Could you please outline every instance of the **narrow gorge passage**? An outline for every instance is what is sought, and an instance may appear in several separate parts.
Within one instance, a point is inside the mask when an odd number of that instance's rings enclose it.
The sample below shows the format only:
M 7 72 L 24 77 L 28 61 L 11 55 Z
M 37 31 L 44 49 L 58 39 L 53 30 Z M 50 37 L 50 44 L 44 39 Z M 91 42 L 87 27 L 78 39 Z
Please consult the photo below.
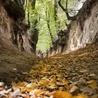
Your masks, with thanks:
M 98 0 L 41 0 L 0 0 L 0 98 L 98 98 Z

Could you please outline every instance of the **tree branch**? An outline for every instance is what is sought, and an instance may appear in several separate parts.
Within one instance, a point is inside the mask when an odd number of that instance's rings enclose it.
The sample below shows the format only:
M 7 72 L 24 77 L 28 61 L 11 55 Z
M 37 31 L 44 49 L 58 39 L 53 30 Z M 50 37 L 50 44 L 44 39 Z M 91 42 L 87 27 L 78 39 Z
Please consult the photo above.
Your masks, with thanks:
M 66 14 L 68 20 L 75 20 L 77 15 L 76 15 L 72 17 L 69 15 L 68 10 L 68 0 L 66 0 L 66 7 L 65 9 L 61 3 L 61 0 L 59 0 L 58 3 L 59 5 Z
M 61 7 L 64 12 L 66 12 L 66 9 L 62 6 L 61 1 L 62 0 L 59 0 L 58 3 L 60 7 Z

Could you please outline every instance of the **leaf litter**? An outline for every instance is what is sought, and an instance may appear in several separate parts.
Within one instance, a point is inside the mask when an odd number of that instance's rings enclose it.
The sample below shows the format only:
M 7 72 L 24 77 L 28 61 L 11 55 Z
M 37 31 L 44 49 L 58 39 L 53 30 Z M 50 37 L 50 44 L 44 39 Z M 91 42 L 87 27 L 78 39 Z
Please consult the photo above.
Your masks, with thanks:
M 12 87 L 6 86 L 8 85 L 3 82 L 0 82 L 0 98 L 98 98 L 98 57 L 98 46 L 95 46 L 95 44 L 91 44 L 93 45 L 91 46 L 88 45 L 86 48 L 71 52 L 68 54 L 61 54 L 53 56 L 48 58 L 40 59 L 35 59 L 35 64 L 32 68 L 29 73 L 25 73 L 30 77 L 26 77 L 25 80 L 21 81 L 12 81 L 11 86 Z

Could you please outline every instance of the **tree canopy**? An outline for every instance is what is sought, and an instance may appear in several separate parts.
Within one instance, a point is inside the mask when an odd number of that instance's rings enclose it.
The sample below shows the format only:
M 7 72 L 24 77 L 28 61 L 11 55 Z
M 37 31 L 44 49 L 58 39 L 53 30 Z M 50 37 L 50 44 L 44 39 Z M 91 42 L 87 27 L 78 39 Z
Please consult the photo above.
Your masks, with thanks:
M 57 39 L 57 33 L 61 30 L 63 30 L 67 28 L 66 26 L 71 22 L 71 19 L 74 19 L 77 14 L 79 9 L 81 8 L 83 3 L 86 0 L 11 0 L 11 1 L 16 3 L 21 7 L 19 8 L 24 8 L 25 14 L 25 18 L 24 22 L 28 24 L 30 27 L 30 28 L 27 33 L 29 37 L 30 36 L 33 36 L 33 34 L 38 35 L 38 37 L 34 43 L 36 44 L 36 51 L 42 50 L 40 51 L 45 52 L 48 50 L 49 50 L 53 43 L 53 41 Z
M 39 34 L 38 39 L 37 47 L 37 51 L 40 50 L 44 52 L 49 49 L 52 44 L 52 39 L 57 36 L 56 35 L 57 32 L 66 28 L 66 22 L 68 23 L 71 21 L 68 21 L 66 14 L 61 8 L 62 7 L 60 7 L 58 2 L 61 2 L 62 5 L 65 9 L 66 5 L 66 0 L 25 0 L 25 7 L 24 5 L 26 15 L 25 20 L 25 22 L 30 23 L 31 28 L 30 29 L 29 31 L 28 29 L 28 34 L 33 33 L 34 28 L 38 29 Z M 80 10 L 78 9 L 77 8 L 77 4 L 78 0 L 67 0 L 68 4 L 68 11 L 72 17 L 73 16 L 76 14 L 76 10 Z M 37 22 L 34 27 L 34 21 L 36 21 L 37 19 Z

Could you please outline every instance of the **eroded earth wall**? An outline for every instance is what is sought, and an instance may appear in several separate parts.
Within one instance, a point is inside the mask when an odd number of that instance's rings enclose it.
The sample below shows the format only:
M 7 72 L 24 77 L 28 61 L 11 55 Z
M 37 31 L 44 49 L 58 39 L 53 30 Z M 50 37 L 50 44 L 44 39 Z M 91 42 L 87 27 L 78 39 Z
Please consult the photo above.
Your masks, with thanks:
M 89 6 L 88 8 L 90 7 L 90 9 L 86 9 L 86 10 L 90 10 L 88 12 L 84 10 L 84 12 L 80 13 L 80 15 L 77 20 L 76 20 L 72 22 L 70 31 L 69 35 L 69 39 L 67 45 L 67 50 L 70 51 L 85 47 L 88 43 L 89 44 L 93 43 L 93 42 L 98 40 L 98 1 L 97 1 L 91 6 L 87 5 Z M 94 0 L 90 0 L 92 1 Z

